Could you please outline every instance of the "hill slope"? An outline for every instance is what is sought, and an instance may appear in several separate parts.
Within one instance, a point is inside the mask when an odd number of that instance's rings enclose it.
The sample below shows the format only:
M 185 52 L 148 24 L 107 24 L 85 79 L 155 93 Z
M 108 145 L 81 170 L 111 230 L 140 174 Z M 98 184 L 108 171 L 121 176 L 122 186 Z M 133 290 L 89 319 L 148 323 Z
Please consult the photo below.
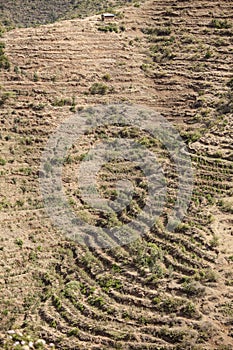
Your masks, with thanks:
M 66 17 L 66 18 L 83 17 L 94 14 L 107 9 L 117 7 L 133 1 L 126 0 L 117 0 L 109 1 L 91 0 L 93 1 L 84 0 L 80 1 L 76 0 L 53 0 L 49 1 L 43 0 L 30 1 L 30 0 L 25 1 L 19 0 L 14 1 L 8 0 L 0 1 L 0 23 L 9 26 L 18 26 L 29 27 L 29 26 L 42 24 L 55 22 L 57 20 Z
M 16 29 L 7 33 L 4 38 L 11 69 L 1 71 L 1 182 L 0 186 L 1 256 L 0 276 L 1 280 L 1 324 L 4 348 L 12 349 L 12 342 L 4 334 L 11 328 L 19 328 L 34 338 L 42 337 L 59 349 L 230 349 L 233 345 L 232 314 L 233 281 L 232 262 L 233 253 L 232 232 L 232 79 L 232 3 L 224 1 L 182 2 L 149 0 L 138 8 L 133 6 L 121 9 L 124 17 L 104 25 L 98 16 L 66 21 L 35 28 Z M 195 185 L 191 204 L 184 224 L 171 234 L 165 230 L 166 216 L 174 202 L 175 175 L 163 149 L 158 150 L 155 142 L 151 142 L 146 135 L 138 133 L 135 137 L 140 140 L 144 137 L 145 145 L 158 154 L 170 185 L 169 196 L 163 217 L 145 236 L 130 245 L 111 249 L 93 249 L 81 246 L 67 239 L 53 227 L 45 212 L 39 188 L 38 177 L 42 151 L 50 134 L 58 125 L 75 111 L 98 104 L 107 104 L 113 102 L 135 103 L 153 108 L 175 125 L 186 141 L 195 171 Z M 86 136 L 81 145 L 71 152 L 70 157 L 64 168 L 64 186 L 74 208 L 86 216 L 87 220 L 107 220 L 84 206 L 76 188 L 75 170 L 91 142 L 95 142 L 97 135 Z M 113 165 L 103 171 L 102 187 L 111 189 L 116 170 Z M 134 206 L 117 221 L 131 220 L 132 209 L 137 210 L 139 204 L 134 202 Z M 135 181 L 133 172 L 125 167 L 131 180 Z M 95 93 L 95 84 L 102 87 L 101 93 Z M 107 134 L 120 132 L 115 130 L 107 130 Z M 143 190 L 136 182 L 137 192 Z

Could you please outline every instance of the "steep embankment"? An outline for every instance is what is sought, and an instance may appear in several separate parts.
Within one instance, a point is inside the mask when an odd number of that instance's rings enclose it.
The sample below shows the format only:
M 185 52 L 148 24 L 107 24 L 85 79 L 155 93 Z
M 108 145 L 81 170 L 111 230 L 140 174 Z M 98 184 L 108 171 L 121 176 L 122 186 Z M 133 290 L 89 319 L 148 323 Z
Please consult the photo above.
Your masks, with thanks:
M 232 6 L 231 1 L 161 1 L 146 1 L 141 7 L 127 7 L 121 11 L 123 16 L 110 24 L 100 22 L 99 15 L 80 20 L 65 21 L 51 25 L 10 31 L 5 36 L 6 52 L 11 64 L 11 71 L 1 71 L 1 113 L 0 204 L 1 264 L 0 269 L 1 287 L 1 326 L 3 330 L 12 327 L 25 327 L 26 331 L 54 342 L 58 349 L 229 349 L 233 346 L 232 313 L 233 280 L 232 265 L 233 248 L 232 237 L 232 75 L 232 51 L 233 47 Z M 41 153 L 49 135 L 61 121 L 86 106 L 113 102 L 129 102 L 151 107 L 158 111 L 176 126 L 188 144 L 195 171 L 195 187 L 186 222 L 173 233 L 165 232 L 162 219 L 146 236 L 130 245 L 109 250 L 83 248 L 68 240 L 53 227 L 45 213 L 39 190 L 38 177 Z M 65 186 L 74 206 L 74 201 L 81 203 L 68 167 L 74 169 L 81 159 L 72 154 L 64 178 Z M 165 159 L 162 162 L 171 187 L 175 178 Z M 158 147 L 140 132 L 135 138 L 144 138 L 145 145 L 156 152 Z M 167 206 L 169 210 L 174 202 L 174 191 L 170 191 Z M 105 169 L 106 183 L 110 182 L 113 168 Z M 132 212 L 125 212 L 126 219 L 131 219 Z M 88 217 L 92 219 L 94 214 L 89 211 Z M 167 155 L 160 150 L 161 157 Z

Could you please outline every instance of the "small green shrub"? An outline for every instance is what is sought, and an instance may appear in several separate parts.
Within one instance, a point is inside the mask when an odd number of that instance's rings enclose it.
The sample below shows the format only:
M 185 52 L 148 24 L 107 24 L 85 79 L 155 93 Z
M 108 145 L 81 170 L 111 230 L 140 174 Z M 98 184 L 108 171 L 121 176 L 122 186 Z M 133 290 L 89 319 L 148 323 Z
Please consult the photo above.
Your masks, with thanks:
M 10 68 L 10 64 L 8 59 L 5 54 L 4 50 L 5 48 L 5 44 L 2 42 L 0 42 L 0 69 L 4 69 L 9 70 Z
M 194 317 L 196 314 L 196 309 L 194 304 L 190 302 L 189 302 L 181 308 L 181 313 L 185 316 L 190 317 Z
M 5 31 L 4 27 L 0 25 L 0 37 L 2 37 Z
M 109 73 L 105 73 L 107 74 L 103 75 L 102 79 L 107 82 L 110 81 L 111 77 Z
M 113 32 L 118 33 L 119 31 L 119 30 L 116 24 L 108 24 L 110 25 L 102 26 L 98 27 L 98 30 L 106 33 L 109 32 Z
M 209 24 L 210 27 L 220 29 L 226 29 L 231 28 L 231 24 L 226 20 L 214 19 L 213 18 Z
M 204 295 L 205 291 L 205 287 L 204 287 L 198 282 L 192 280 L 188 280 L 184 282 L 182 286 L 183 288 L 184 293 L 185 293 L 190 297 L 199 297 Z
M 0 158 L 0 165 L 3 166 L 6 164 L 6 160 L 2 158 Z
M 175 229 L 175 232 L 181 232 L 183 233 L 190 229 L 190 225 L 187 223 L 181 223 L 177 225 Z
M 220 200 L 218 203 L 218 204 L 221 208 L 223 212 L 228 212 L 232 214 L 233 212 L 233 205 L 232 203 L 225 200 Z
M 92 295 L 88 297 L 88 301 L 90 305 L 97 307 L 100 307 L 104 305 L 104 301 L 102 297 L 100 296 L 96 296 Z
M 144 34 L 149 35 L 166 36 L 170 35 L 171 33 L 171 29 L 167 27 L 161 27 L 157 28 L 147 27 L 148 28 L 143 28 L 142 31 Z
M 122 286 L 122 284 L 120 280 L 117 280 L 110 277 L 106 277 L 106 278 L 101 279 L 99 283 L 103 290 L 107 292 L 109 292 L 110 289 L 120 289 Z
M 227 83 L 227 85 L 226 83 L 227 87 L 231 88 L 233 91 L 233 78 L 231 78 Z
M 99 94 L 99 95 L 103 95 L 107 93 L 108 89 L 108 88 L 105 84 L 99 83 L 94 83 L 90 88 L 89 90 L 92 95 Z
M 71 329 L 68 333 L 68 335 L 69 337 L 74 336 L 78 336 L 79 334 L 79 329 L 78 328 L 75 328 Z
M 33 80 L 34 82 L 38 82 L 39 80 L 39 78 L 38 73 L 35 72 L 33 76 Z
M 61 310 L 62 306 L 61 300 L 56 296 L 53 296 L 52 298 L 53 304 L 56 308 L 57 310 Z
M 51 106 L 58 107 L 62 107 L 67 105 L 68 106 L 72 106 L 72 101 L 68 98 L 62 98 L 60 99 L 56 98 L 51 104 L 53 105 Z
M 212 57 L 212 52 L 210 50 L 206 50 L 208 51 L 206 52 L 204 58 L 207 59 L 208 59 Z
M 215 271 L 211 269 L 207 269 L 199 271 L 199 279 L 204 282 L 217 282 L 218 278 L 218 277 Z
M 200 139 L 202 135 L 201 134 L 199 131 L 194 131 L 196 132 L 190 131 L 185 132 L 181 133 L 182 138 L 184 138 L 188 143 L 193 142 L 194 142 Z
M 215 235 L 213 235 L 213 237 L 210 242 L 211 247 L 217 247 L 219 244 L 219 237 Z
M 23 246 L 23 240 L 19 238 L 18 237 L 15 241 L 15 244 L 19 246 L 21 249 Z

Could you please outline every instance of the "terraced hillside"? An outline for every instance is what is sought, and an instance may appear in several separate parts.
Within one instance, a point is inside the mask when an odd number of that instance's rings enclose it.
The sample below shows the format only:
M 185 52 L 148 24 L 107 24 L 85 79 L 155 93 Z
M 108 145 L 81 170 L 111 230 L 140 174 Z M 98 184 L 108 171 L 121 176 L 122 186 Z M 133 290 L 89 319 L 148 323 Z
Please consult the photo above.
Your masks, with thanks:
M 0 102 L 1 106 L 0 206 L 1 302 L 1 348 L 13 349 L 13 343 L 22 340 L 29 343 L 28 334 L 35 347 L 44 346 L 35 342 L 40 337 L 57 349 L 160 349 L 230 350 L 233 346 L 233 305 L 232 178 L 233 169 L 232 144 L 232 64 L 233 36 L 232 1 L 169 1 L 149 0 L 139 7 L 129 6 L 121 9 L 122 17 L 103 25 L 98 15 L 82 19 L 69 20 L 34 28 L 15 29 L 6 33 L 3 39 L 10 66 L 0 70 L 1 78 Z M 94 130 L 73 147 L 64 163 L 63 182 L 66 193 L 76 213 L 89 222 L 102 226 L 113 226 L 130 221 L 140 211 L 147 189 L 142 173 L 127 162 L 111 162 L 101 169 L 98 179 L 100 190 L 105 198 L 115 198 L 114 184 L 124 173 L 134 186 L 136 194 L 129 206 L 117 216 L 105 216 L 95 211 L 83 201 L 77 188 L 76 170 L 89 148 L 102 137 L 132 137 L 157 155 L 167 180 L 168 188 L 166 205 L 161 216 L 145 234 L 130 244 L 109 249 L 93 248 L 69 240 L 53 226 L 45 210 L 39 186 L 41 156 L 49 136 L 62 121 L 87 107 L 110 103 L 128 103 L 153 108 L 174 125 L 186 142 L 195 174 L 194 188 L 188 212 L 183 222 L 171 232 L 165 229 L 168 216 L 174 205 L 177 187 L 177 171 L 163 146 L 156 140 L 141 130 L 116 126 Z M 22 334 L 6 335 L 10 329 L 19 329 Z

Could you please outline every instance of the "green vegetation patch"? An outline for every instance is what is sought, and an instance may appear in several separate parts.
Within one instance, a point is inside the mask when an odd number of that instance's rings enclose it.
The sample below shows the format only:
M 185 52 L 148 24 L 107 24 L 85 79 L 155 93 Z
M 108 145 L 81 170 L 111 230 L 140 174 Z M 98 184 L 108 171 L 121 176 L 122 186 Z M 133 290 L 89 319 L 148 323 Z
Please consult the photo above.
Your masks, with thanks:
M 113 32 L 117 33 L 119 32 L 119 28 L 118 27 L 115 23 L 111 23 L 111 24 L 103 26 L 98 27 L 98 30 L 106 33 L 107 32 Z
M 220 29 L 227 29 L 232 27 L 232 25 L 226 20 L 216 19 L 212 19 L 210 23 L 209 24 L 210 27 Z
M 6 55 L 5 54 L 5 44 L 2 42 L 0 42 L 0 69 L 5 69 L 9 70 L 10 68 L 10 63 Z
M 152 35 L 163 36 L 167 36 L 171 34 L 171 29 L 168 27 L 154 27 L 156 28 L 150 27 L 145 27 L 147 28 L 142 28 L 142 32 L 147 35 Z
M 90 88 L 89 90 L 90 94 L 94 95 L 96 94 L 103 95 L 107 93 L 108 89 L 107 85 L 106 85 L 102 83 L 94 83 Z

